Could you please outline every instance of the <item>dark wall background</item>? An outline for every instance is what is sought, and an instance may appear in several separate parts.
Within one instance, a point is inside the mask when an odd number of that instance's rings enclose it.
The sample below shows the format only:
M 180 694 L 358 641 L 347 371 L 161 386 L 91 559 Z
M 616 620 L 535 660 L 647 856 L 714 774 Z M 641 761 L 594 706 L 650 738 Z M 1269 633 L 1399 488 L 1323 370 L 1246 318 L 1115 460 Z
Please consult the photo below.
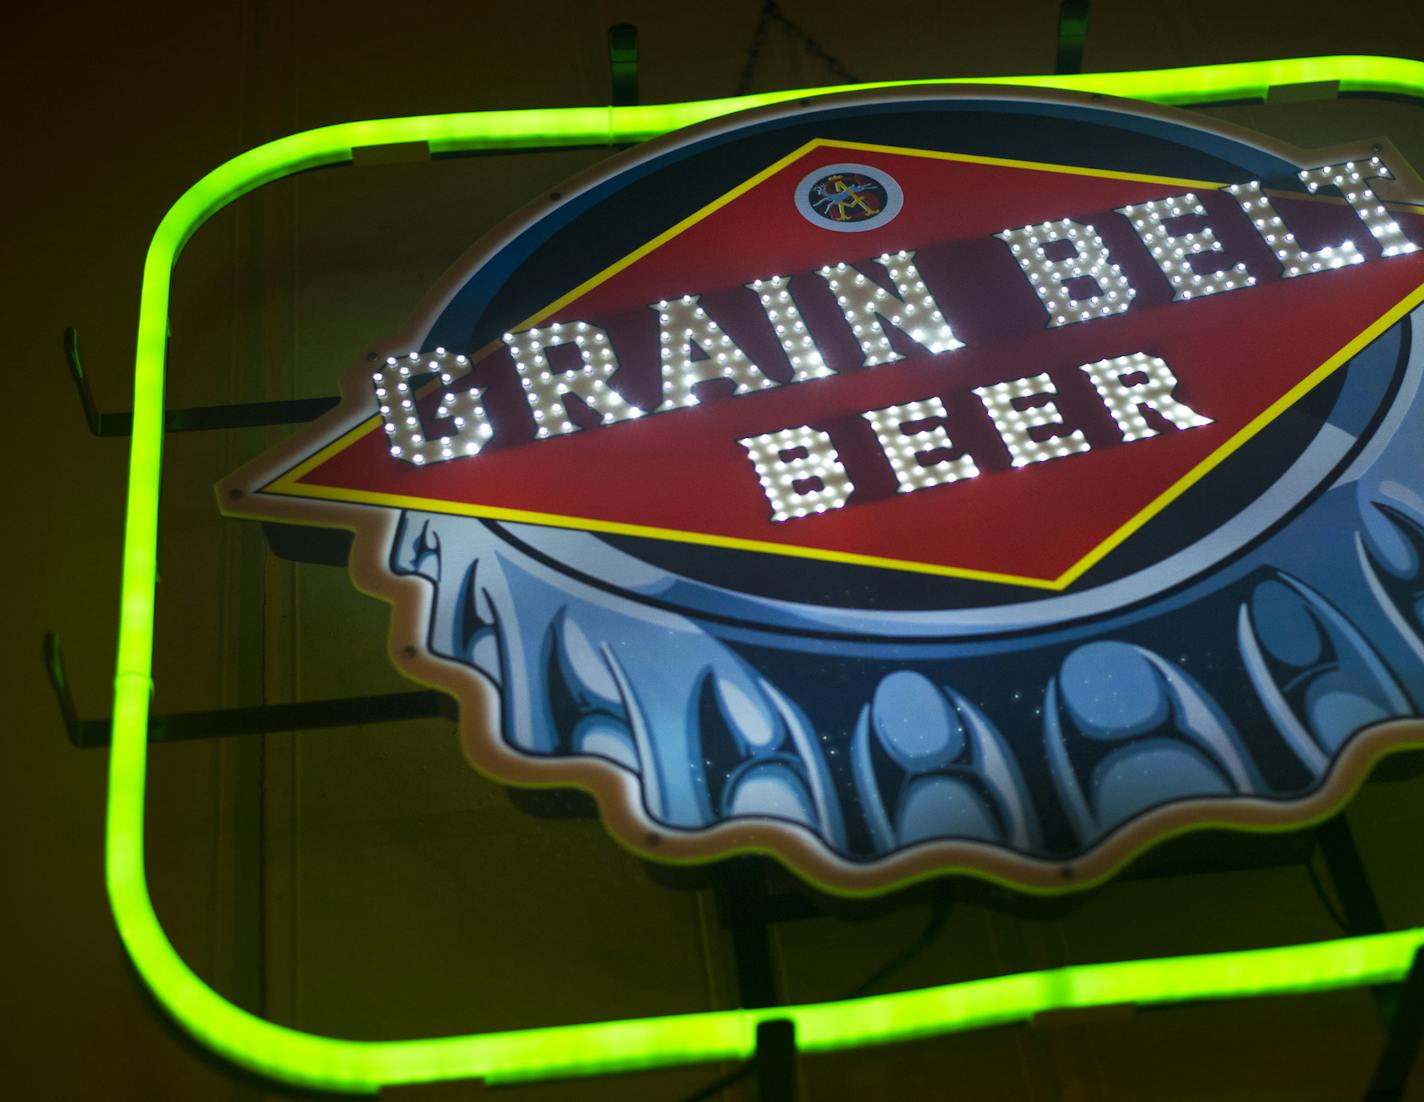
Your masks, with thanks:
M 6 31 L 6 307 L 15 411 L 7 425 L 13 498 L 6 551 L 13 598 L 1 636 L 12 714 L 3 806 L 11 866 L 2 951 L 10 1098 L 259 1099 L 263 1091 L 214 1069 L 164 1031 L 146 1007 L 120 953 L 101 887 L 101 832 L 106 753 L 69 747 L 40 667 L 40 632 L 61 632 L 81 712 L 105 714 L 113 653 L 126 444 L 87 436 L 59 353 L 62 327 L 79 326 L 100 406 L 127 409 L 140 267 L 150 231 L 185 186 L 228 157 L 273 137 L 329 122 L 431 111 L 607 103 L 606 27 L 625 20 L 640 26 L 644 102 L 692 99 L 757 90 L 838 82 L 831 58 L 860 80 L 1051 72 L 1058 8 L 1049 0 L 978 4 L 785 2 L 782 10 L 822 51 L 774 21 L 752 54 L 760 3 L 288 4 L 235 0 L 223 4 L 32 8 Z M 712 877 L 671 878 L 626 855 L 591 819 L 539 816 L 465 767 L 448 722 L 158 747 L 153 755 L 148 846 L 158 912 L 184 956 L 227 997 L 284 1023 L 355 1037 L 415 1036 L 736 1005 L 740 996 Z M 600 150 L 346 169 L 279 183 L 223 212 L 192 243 L 175 277 L 171 405 L 332 393 L 337 374 L 371 342 L 393 331 L 445 266 L 503 214 L 606 154 Z M 1004 1030 L 806 1061 L 807 1098 L 1137 1099 L 1351 1098 L 1366 1080 L 1383 1033 L 1368 993 L 1174 1009 L 1054 1028 Z M 168 711 L 406 687 L 384 656 L 386 608 L 357 594 L 342 572 L 273 559 L 255 527 L 217 517 L 211 483 L 283 435 L 280 429 L 170 437 L 166 465 L 156 709 Z M 948 920 L 913 961 L 881 980 L 877 991 L 1090 960 L 1267 945 L 1340 933 L 1300 866 L 1123 881 L 1060 907 L 1027 907 L 1000 893 L 958 888 Z M 1094 0 L 1084 67 L 1111 70 L 1343 52 L 1424 56 L 1424 18 L 1417 4 Z M 917 938 L 934 906 L 923 893 L 778 926 L 772 938 L 776 981 L 789 1001 L 843 996 Z M 1347 813 L 1390 927 L 1424 923 L 1418 844 L 1424 783 L 1405 781 L 1366 789 Z M 1424 108 L 1395 103 L 1336 101 L 1213 112 L 1308 145 L 1385 132 L 1424 167 Z M 704 1067 L 612 1081 L 521 1088 L 511 1098 L 680 1098 L 718 1074 Z M 776 891 L 800 890 L 771 871 Z

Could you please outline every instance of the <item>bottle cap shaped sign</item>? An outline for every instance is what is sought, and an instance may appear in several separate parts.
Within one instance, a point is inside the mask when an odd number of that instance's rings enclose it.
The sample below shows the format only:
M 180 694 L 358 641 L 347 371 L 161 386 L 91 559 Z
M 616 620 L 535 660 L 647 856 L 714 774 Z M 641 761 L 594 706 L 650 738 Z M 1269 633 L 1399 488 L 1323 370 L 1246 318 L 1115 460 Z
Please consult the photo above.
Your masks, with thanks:
M 1417 396 L 1424 359 L 1412 340 L 1424 286 L 1424 187 L 1386 142 L 1304 151 L 1166 108 L 1047 92 L 962 87 L 837 97 L 722 119 L 618 156 L 474 246 L 398 334 L 350 369 L 334 413 L 224 482 L 219 499 L 230 513 L 355 529 L 355 580 L 394 603 L 393 647 L 407 673 L 457 694 L 469 756 L 503 780 L 591 788 L 619 837 L 652 856 L 683 860 L 761 849 L 835 891 L 873 891 L 939 870 L 964 870 L 1037 889 L 1091 882 L 1155 839 L 1196 823 L 1288 826 L 1338 804 L 1384 749 L 1424 735 L 1413 719 L 1424 696 L 1424 481 Z

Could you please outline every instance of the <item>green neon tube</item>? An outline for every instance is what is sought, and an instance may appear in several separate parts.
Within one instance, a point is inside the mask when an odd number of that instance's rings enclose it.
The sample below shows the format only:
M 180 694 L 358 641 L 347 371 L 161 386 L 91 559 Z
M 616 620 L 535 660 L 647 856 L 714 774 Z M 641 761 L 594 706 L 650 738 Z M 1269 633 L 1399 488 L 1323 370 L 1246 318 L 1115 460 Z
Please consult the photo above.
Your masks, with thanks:
M 754 1052 L 756 1024 L 772 1017 L 795 1021 L 799 1048 L 813 1052 L 904 1040 L 1024 1020 L 1041 1011 L 1125 1003 L 1153 1004 L 1308 992 L 1399 981 L 1424 941 L 1424 928 L 1262 950 L 1068 967 L 843 1002 L 703 1013 L 408 1041 L 371 1042 L 334 1039 L 279 1026 L 239 1009 L 207 986 L 178 955 L 158 922 L 145 880 L 143 838 L 148 713 L 150 698 L 166 338 L 171 274 L 185 242 L 216 211 L 263 184 L 313 167 L 349 162 L 356 147 L 423 141 L 435 152 L 633 142 L 736 111 L 831 93 L 951 83 L 1002 84 L 1102 93 L 1169 104 L 1197 104 L 1263 97 L 1272 86 L 1337 81 L 1342 92 L 1388 93 L 1424 98 L 1424 62 L 1369 56 L 1335 56 L 1126 73 L 894 82 L 793 91 L 670 105 L 479 112 L 358 122 L 324 127 L 271 142 L 230 160 L 190 187 L 163 218 L 149 246 L 143 274 L 135 370 L 135 410 L 130 458 L 106 831 L 106 883 L 119 934 L 139 974 L 169 1014 L 207 1048 L 250 1071 L 302 1087 L 373 1093 L 388 1085 L 468 1078 L 497 1082 L 604 1074 L 677 1064 L 744 1058 Z

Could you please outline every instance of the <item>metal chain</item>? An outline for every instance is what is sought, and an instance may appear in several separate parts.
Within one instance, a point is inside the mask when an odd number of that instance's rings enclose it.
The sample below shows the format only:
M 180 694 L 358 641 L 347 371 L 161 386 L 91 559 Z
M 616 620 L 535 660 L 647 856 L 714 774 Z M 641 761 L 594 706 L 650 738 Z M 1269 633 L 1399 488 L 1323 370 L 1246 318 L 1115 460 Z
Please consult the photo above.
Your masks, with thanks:
M 820 62 L 842 83 L 861 83 L 859 79 L 837 58 L 831 54 L 808 32 L 782 11 L 777 0 L 763 0 L 761 11 L 748 48 L 748 54 L 735 90 L 735 95 L 743 95 L 750 91 L 751 82 L 765 44 L 770 26 L 774 22 L 780 25 L 784 33 L 801 44 L 807 55 Z

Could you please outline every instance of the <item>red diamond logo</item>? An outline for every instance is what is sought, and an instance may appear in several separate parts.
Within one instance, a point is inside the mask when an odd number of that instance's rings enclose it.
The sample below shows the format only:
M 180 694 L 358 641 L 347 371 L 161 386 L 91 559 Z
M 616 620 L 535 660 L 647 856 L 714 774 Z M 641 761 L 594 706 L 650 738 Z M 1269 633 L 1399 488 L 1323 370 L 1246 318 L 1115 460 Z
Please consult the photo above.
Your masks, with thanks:
M 537 523 L 1052 588 L 1067 586 L 1424 298 L 1424 250 L 1387 255 L 1344 199 L 1292 193 L 1229 193 L 1218 183 L 818 140 L 793 153 L 573 289 L 487 349 L 452 349 L 437 368 L 467 354 L 474 366 L 448 384 L 462 410 L 482 410 L 484 437 L 456 424 L 437 381 L 412 395 L 429 463 L 393 453 L 391 392 L 371 398 L 388 408 L 272 482 L 263 492 Z M 1424 214 L 1394 203 L 1388 213 L 1411 238 L 1424 241 Z M 1098 276 L 1062 278 L 1064 260 L 1104 257 Z M 1071 224 L 1084 236 L 1053 241 L 1052 227 Z M 419 356 L 410 375 L 417 383 L 431 357 Z

